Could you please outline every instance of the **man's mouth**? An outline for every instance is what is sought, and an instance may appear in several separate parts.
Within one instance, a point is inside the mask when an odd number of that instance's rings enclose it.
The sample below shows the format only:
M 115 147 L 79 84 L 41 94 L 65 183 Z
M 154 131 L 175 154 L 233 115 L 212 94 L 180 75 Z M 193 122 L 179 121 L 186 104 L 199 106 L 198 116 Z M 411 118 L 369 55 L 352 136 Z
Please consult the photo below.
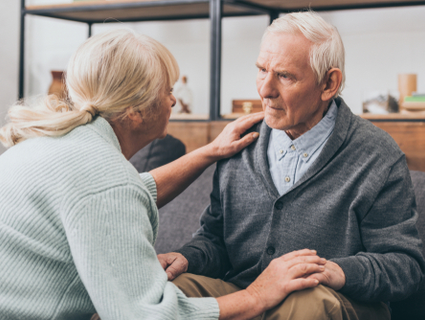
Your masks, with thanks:
M 272 105 L 266 103 L 265 106 L 267 108 L 268 108 L 276 110 L 280 110 L 282 109 L 278 106 Z
M 263 101 L 262 101 L 264 109 L 266 108 L 270 108 L 276 110 L 281 110 L 281 109 L 278 104 L 274 103 L 269 99 L 263 99 Z

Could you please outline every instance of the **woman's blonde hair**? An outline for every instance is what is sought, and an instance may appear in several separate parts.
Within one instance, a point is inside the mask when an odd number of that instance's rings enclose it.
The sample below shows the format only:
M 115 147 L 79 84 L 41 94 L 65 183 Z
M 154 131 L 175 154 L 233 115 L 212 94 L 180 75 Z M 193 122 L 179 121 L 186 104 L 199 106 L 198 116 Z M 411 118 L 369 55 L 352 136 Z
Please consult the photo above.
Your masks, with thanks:
M 0 129 L 0 140 L 7 148 L 27 139 L 38 136 L 59 136 L 67 133 L 76 127 L 90 122 L 98 115 L 108 120 L 120 117 L 124 118 L 129 107 L 135 108 L 138 112 L 144 110 L 148 112 L 155 113 L 156 100 L 174 85 L 179 76 L 179 69 L 176 61 L 172 54 L 159 42 L 145 35 L 139 35 L 132 31 L 123 29 L 106 32 L 92 37 L 83 43 L 73 55 L 68 65 L 66 76 L 66 85 L 68 89 L 68 99 L 64 101 L 59 100 L 56 96 L 51 95 L 32 106 L 21 100 L 9 109 L 8 114 L 9 122 Z
M 310 65 L 316 76 L 317 83 L 321 84 L 327 72 L 332 68 L 340 68 L 343 77 L 341 84 L 335 96 L 336 97 L 341 94 L 345 84 L 345 51 L 343 43 L 338 31 L 335 27 L 327 22 L 315 12 L 311 11 L 299 12 L 287 14 L 274 20 L 272 24 L 267 28 L 263 36 L 263 41 L 271 34 L 285 33 L 292 34 L 300 33 L 313 43 L 310 52 Z

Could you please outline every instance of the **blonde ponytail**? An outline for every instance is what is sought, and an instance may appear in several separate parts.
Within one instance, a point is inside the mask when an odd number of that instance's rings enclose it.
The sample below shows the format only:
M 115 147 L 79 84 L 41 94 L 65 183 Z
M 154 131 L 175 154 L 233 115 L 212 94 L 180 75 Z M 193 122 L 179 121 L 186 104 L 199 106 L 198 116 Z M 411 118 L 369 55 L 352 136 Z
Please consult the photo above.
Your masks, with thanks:
M 8 112 L 9 123 L 0 129 L 0 140 L 5 147 L 10 147 L 29 138 L 40 136 L 58 136 L 63 135 L 80 125 L 85 124 L 91 121 L 95 115 L 95 111 L 91 109 L 78 110 L 71 107 L 69 102 L 60 100 L 54 95 L 49 95 L 41 101 L 36 102 L 35 106 L 30 106 L 23 101 L 21 101 L 10 108 Z
M 16 104 L 9 109 L 8 114 L 9 122 L 0 129 L 0 140 L 4 146 L 9 147 L 30 138 L 40 136 L 62 136 L 76 127 L 90 122 L 98 115 L 109 121 L 117 116 L 125 117 L 126 109 L 130 107 L 140 111 L 145 109 L 149 110 L 156 107 L 155 102 L 167 87 L 171 88 L 178 78 L 179 72 L 177 62 L 170 52 L 161 44 L 155 40 L 146 36 L 137 34 L 130 30 L 114 30 L 97 35 L 90 38 L 82 44 L 70 60 L 66 75 L 66 83 L 68 90 L 69 101 L 60 100 L 54 95 L 48 96 L 31 106 L 24 101 Z

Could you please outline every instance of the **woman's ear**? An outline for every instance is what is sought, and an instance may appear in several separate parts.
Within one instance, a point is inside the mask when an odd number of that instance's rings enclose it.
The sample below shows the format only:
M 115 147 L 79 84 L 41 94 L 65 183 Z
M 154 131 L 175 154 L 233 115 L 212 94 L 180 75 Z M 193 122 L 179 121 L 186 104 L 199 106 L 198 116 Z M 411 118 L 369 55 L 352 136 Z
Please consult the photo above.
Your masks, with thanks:
M 342 79 L 342 73 L 340 69 L 338 68 L 331 68 L 326 74 L 323 84 L 323 89 L 321 97 L 322 101 L 328 101 L 334 97 L 341 85 Z
M 128 107 L 126 110 L 126 115 L 131 124 L 135 127 L 137 127 L 143 123 L 144 121 L 142 113 L 138 110 L 137 110 L 133 107 Z

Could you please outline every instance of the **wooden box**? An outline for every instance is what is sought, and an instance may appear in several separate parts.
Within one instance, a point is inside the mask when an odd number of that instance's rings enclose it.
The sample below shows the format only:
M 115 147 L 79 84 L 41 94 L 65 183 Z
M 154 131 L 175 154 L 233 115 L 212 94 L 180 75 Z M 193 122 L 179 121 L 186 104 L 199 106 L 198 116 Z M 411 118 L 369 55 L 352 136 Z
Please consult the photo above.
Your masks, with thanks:
M 255 100 L 233 100 L 232 103 L 232 112 L 235 113 L 242 113 L 246 114 L 259 112 L 263 111 L 262 107 L 262 103 L 261 100 L 257 99 Z

